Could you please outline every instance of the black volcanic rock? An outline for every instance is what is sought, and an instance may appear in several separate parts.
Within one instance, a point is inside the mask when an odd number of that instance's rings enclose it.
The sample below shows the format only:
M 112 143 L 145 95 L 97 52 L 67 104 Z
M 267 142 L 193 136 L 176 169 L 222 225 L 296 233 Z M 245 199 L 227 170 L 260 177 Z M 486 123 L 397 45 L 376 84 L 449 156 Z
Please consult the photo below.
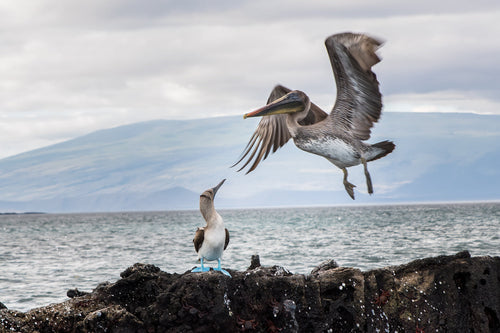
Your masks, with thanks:
M 311 271 L 311 274 L 314 275 L 320 274 L 321 272 L 336 268 L 340 267 L 339 266 L 336 262 L 335 260 L 331 259 L 329 260 L 327 260 L 321 263 Z
M 88 294 L 87 292 L 79 291 L 79 290 L 75 288 L 76 289 L 71 289 L 67 291 L 67 297 L 71 298 L 84 296 L 84 295 Z
M 257 266 L 242 272 L 230 270 L 232 279 L 218 272 L 169 274 L 152 265 L 136 264 L 123 272 L 120 279 L 114 283 L 101 284 L 91 293 L 24 313 L 4 309 L 0 310 L 0 332 L 7 332 L 236 332 L 240 331 L 259 332 L 373 332 L 381 331 L 397 332 L 500 332 L 500 257 L 471 257 L 467 251 L 451 256 L 442 256 L 414 261 L 408 264 L 362 272 L 357 269 L 336 266 L 334 262 L 325 263 L 311 275 L 292 274 L 280 266 L 266 267 Z

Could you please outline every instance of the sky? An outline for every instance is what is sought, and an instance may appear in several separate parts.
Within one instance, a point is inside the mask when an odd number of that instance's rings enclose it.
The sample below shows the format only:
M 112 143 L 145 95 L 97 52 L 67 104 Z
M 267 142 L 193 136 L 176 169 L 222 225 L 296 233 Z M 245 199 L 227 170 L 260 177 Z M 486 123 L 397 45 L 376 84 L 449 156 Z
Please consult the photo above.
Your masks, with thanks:
M 316 104 L 329 111 L 333 105 L 336 87 L 323 41 L 330 35 L 346 31 L 366 33 L 386 41 L 379 52 L 383 60 L 373 68 L 379 80 L 384 102 L 384 112 L 469 112 L 500 115 L 500 23 L 500 2 L 496 0 L 484 1 L 376 1 L 368 0 L 339 1 L 321 0 L 186 1 L 98 0 L 75 1 L 43 0 L 0 0 L 0 158 L 70 139 L 99 129 L 155 119 L 190 119 L 243 114 L 261 106 L 276 83 L 306 92 Z

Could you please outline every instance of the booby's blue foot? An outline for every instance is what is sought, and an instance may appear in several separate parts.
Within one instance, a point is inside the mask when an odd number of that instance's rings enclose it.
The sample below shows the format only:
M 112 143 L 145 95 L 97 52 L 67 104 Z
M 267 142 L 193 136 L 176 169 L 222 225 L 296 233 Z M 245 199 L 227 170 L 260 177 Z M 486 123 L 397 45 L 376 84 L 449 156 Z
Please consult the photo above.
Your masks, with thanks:
M 190 272 L 206 272 L 210 270 L 210 268 L 208 267 L 196 267 Z
M 209 267 L 205 267 L 204 264 L 204 260 L 205 259 L 201 258 L 200 259 L 201 266 L 200 267 L 196 267 L 190 272 L 207 272 L 211 269 Z
M 215 271 L 219 271 L 226 275 L 230 277 L 232 277 L 229 272 L 228 272 L 225 270 L 221 268 L 221 269 L 214 268 Z
M 221 268 L 221 262 L 219 258 L 218 260 L 218 264 L 217 268 L 214 268 L 215 271 L 219 271 L 226 275 L 230 277 L 232 277 L 229 272 L 228 272 L 225 270 Z

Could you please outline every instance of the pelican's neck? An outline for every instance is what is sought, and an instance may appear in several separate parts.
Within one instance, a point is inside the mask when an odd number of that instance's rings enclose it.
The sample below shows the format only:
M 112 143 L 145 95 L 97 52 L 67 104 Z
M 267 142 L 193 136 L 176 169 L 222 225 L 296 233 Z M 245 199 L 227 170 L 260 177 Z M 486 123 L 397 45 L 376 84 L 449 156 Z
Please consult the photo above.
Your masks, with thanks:
M 303 126 L 299 124 L 299 121 L 303 120 L 307 115 L 310 109 L 310 101 L 308 100 L 307 99 L 306 104 L 304 110 L 298 112 L 290 113 L 288 115 L 286 119 L 287 126 L 290 133 L 292 137 L 296 137 L 298 130 L 298 128 Z

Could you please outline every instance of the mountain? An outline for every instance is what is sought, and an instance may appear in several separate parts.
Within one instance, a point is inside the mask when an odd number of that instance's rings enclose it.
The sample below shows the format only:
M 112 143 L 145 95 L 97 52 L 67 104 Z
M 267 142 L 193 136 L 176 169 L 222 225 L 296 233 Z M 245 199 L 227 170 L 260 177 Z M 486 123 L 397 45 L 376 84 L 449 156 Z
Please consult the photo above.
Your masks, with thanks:
M 180 121 L 172 120 L 158 120 L 133 124 L 94 132 L 65 142 L 5 158 L 0 160 L 0 211 L 38 211 L 61 212 L 113 211 L 197 209 L 199 194 L 224 178 L 228 179 L 218 195 L 218 207 L 246 207 L 410 202 L 415 201 L 467 201 L 500 200 L 500 116 L 488 115 L 436 113 L 408 113 L 386 112 L 373 129 L 371 143 L 387 139 L 393 140 L 397 146 L 395 151 L 382 159 L 369 163 L 369 169 L 373 179 L 375 195 L 367 195 L 364 176 L 361 165 L 349 169 L 349 180 L 356 185 L 354 203 L 345 193 L 342 183 L 342 172 L 323 158 L 300 151 L 291 142 L 269 157 L 253 172 L 247 175 L 230 166 L 237 160 L 260 119 L 244 119 L 240 117 L 225 117 Z

